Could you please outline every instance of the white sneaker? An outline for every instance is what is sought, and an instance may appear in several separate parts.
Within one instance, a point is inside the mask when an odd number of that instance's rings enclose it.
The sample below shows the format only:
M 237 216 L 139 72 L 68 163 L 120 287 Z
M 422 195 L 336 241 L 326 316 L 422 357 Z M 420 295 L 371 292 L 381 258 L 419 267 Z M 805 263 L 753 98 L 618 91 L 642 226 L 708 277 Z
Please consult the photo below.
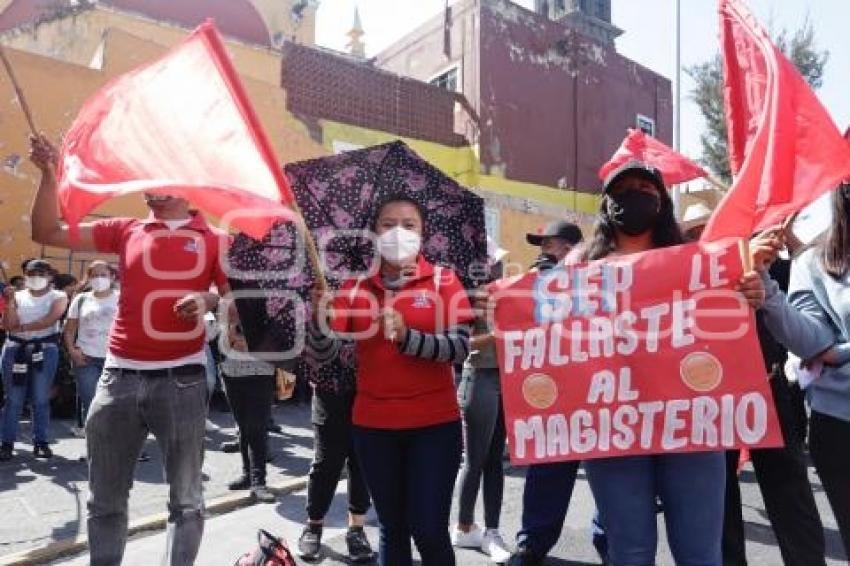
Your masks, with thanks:
M 483 543 L 482 530 L 477 525 L 473 524 L 469 532 L 464 532 L 456 525 L 452 531 L 451 536 L 451 541 L 453 546 L 461 548 L 479 548 Z
M 508 561 L 511 557 L 511 553 L 503 539 L 501 533 L 496 529 L 487 529 L 483 536 L 481 544 L 481 550 L 490 557 L 493 562 L 497 564 L 502 564 Z

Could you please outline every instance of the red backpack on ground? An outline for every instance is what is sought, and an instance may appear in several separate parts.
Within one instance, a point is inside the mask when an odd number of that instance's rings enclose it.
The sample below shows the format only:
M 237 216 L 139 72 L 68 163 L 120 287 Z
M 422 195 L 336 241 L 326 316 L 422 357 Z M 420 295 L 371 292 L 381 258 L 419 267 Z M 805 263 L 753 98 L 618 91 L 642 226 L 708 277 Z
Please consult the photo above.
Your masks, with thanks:
M 238 559 L 234 566 L 297 566 L 295 559 L 288 546 L 285 540 L 273 536 L 265 530 L 260 529 L 258 532 L 258 546 L 251 552 L 247 553 Z

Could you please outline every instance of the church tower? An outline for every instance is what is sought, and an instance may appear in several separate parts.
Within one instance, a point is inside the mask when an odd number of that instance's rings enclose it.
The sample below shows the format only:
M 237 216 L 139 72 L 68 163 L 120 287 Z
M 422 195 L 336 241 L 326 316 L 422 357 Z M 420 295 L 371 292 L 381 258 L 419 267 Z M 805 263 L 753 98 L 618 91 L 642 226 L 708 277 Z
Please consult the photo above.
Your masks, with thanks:
M 362 39 L 365 34 L 362 25 L 358 7 L 356 5 L 355 8 L 352 29 L 346 34 L 350 38 L 347 47 L 351 55 L 362 58 L 366 57 L 365 44 Z

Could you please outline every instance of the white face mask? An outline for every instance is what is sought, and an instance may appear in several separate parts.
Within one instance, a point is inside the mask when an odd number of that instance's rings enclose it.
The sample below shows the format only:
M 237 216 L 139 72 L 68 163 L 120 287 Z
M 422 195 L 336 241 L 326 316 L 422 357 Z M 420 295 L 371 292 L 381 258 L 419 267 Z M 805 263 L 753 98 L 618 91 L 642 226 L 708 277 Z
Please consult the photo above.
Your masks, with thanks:
M 111 286 L 111 279 L 108 277 L 101 276 L 90 279 L 90 283 L 91 289 L 95 292 L 102 292 L 108 290 Z
M 400 226 L 397 226 L 380 235 L 377 240 L 378 250 L 381 255 L 386 261 L 397 264 L 415 258 L 419 253 L 421 246 L 421 237 L 415 232 L 406 229 Z
M 32 291 L 39 291 L 43 290 L 48 286 L 49 282 L 48 278 L 43 276 L 25 276 L 25 284 L 26 288 Z

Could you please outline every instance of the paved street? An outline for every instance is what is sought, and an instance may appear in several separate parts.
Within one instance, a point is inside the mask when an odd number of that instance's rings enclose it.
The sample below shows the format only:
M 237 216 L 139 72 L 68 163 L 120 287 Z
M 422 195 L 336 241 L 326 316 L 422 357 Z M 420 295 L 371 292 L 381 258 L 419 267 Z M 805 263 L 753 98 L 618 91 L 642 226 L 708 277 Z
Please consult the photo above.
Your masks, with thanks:
M 285 497 L 276 505 L 257 505 L 213 518 L 207 524 L 204 541 L 198 561 L 199 566 L 231 565 L 240 553 L 247 551 L 254 542 L 257 528 L 262 528 L 283 536 L 294 545 L 306 516 L 304 510 L 305 492 L 298 492 Z M 577 566 L 600 563 L 588 538 L 588 525 L 593 512 L 592 500 L 582 473 L 582 478 L 577 486 L 562 537 L 547 563 L 552 566 Z M 745 518 L 748 528 L 748 558 L 751 565 L 780 565 L 781 561 L 771 533 L 766 523 L 758 494 L 751 484 L 752 474 L 745 472 Z M 318 563 L 324 566 L 348 564 L 344 538 L 346 503 L 343 482 L 328 518 L 324 536 L 325 548 L 323 559 Z M 503 519 L 503 534 L 512 536 L 518 527 L 522 489 L 522 472 L 513 471 L 507 481 Z M 159 534 L 134 540 L 129 546 L 125 559 L 126 566 L 147 566 L 152 563 L 152 557 L 161 556 L 165 535 Z M 830 566 L 845 564 L 839 550 L 840 544 L 831 515 L 826 515 Z M 475 566 L 489 564 L 488 558 L 474 550 L 458 550 L 457 563 L 461 566 Z M 659 546 L 658 565 L 672 565 L 672 561 L 663 538 L 663 523 L 659 521 L 662 541 Z M 54 563 L 63 566 L 85 566 L 87 562 L 85 556 Z M 377 544 L 377 532 L 373 519 L 367 531 L 373 544 Z M 819 492 L 819 504 L 823 505 L 823 494 Z
M 32 461 L 28 447 L 12 462 L 0 467 L 0 555 L 46 544 L 50 541 L 74 536 L 84 531 L 86 487 L 84 465 L 76 460 L 82 452 L 83 440 L 70 437 L 67 421 L 55 422 L 57 457 L 48 463 Z M 304 519 L 305 492 L 297 492 L 284 497 L 275 505 L 257 505 L 210 518 L 198 563 L 202 566 L 229 565 L 253 544 L 257 528 L 263 527 L 295 543 Z M 276 421 L 284 426 L 285 434 L 272 436 L 273 448 L 277 456 L 270 468 L 270 480 L 275 482 L 304 475 L 308 470 L 312 444 L 307 406 L 275 409 Z M 597 564 L 598 560 L 589 541 L 588 527 L 593 510 L 592 499 L 581 472 L 562 537 L 549 562 L 553 565 Z M 781 563 L 751 470 L 745 471 L 742 478 L 750 564 L 776 565 Z M 155 445 L 151 440 L 148 445 L 152 460 L 139 464 L 137 479 L 131 499 L 131 518 L 136 519 L 165 510 L 166 491 Z M 344 534 L 346 504 L 343 482 L 329 517 L 324 539 L 328 548 L 322 565 L 346 564 Z M 211 449 L 206 458 L 207 498 L 213 498 L 227 493 L 225 484 L 239 473 L 239 457 Z M 506 488 L 502 530 L 510 542 L 518 527 L 521 510 L 522 470 L 510 470 Z M 125 565 L 147 566 L 158 561 L 163 544 L 163 534 L 136 537 L 128 546 Z M 820 486 L 816 483 L 817 497 L 827 531 L 829 566 L 845 564 L 835 524 Z M 209 448 L 217 447 L 220 441 L 228 437 L 232 425 L 229 414 L 214 411 L 211 418 L 224 429 L 209 433 Z M 458 551 L 458 565 L 488 564 L 487 558 L 475 551 Z M 672 564 L 660 524 L 659 564 Z M 60 561 L 55 564 L 80 566 L 88 563 L 85 555 Z M 373 543 L 378 543 L 373 519 L 368 532 Z
M 78 459 L 84 454 L 85 440 L 71 436 L 71 421 L 53 420 L 52 427 L 54 458 L 48 461 L 33 460 L 30 442 L 16 444 L 16 456 L 11 462 L 0 463 L 0 556 L 47 544 L 52 541 L 72 537 L 85 532 L 85 504 L 88 494 L 86 465 Z M 269 483 L 277 483 L 307 474 L 312 454 L 312 432 L 309 422 L 309 408 L 305 405 L 295 406 L 285 405 L 275 408 L 275 421 L 283 426 L 284 434 L 270 436 L 271 449 L 276 458 L 269 466 Z M 213 410 L 210 417 L 221 429 L 207 432 L 207 449 L 204 466 L 206 499 L 210 499 L 229 493 L 225 485 L 241 473 L 241 460 L 238 454 L 225 454 L 217 449 L 221 441 L 231 439 L 235 426 L 230 414 Z M 146 448 L 151 460 L 138 463 L 135 483 L 130 498 L 130 521 L 166 511 L 167 492 L 158 447 L 150 436 Z M 29 423 L 24 422 L 18 438 L 28 439 L 30 434 Z

